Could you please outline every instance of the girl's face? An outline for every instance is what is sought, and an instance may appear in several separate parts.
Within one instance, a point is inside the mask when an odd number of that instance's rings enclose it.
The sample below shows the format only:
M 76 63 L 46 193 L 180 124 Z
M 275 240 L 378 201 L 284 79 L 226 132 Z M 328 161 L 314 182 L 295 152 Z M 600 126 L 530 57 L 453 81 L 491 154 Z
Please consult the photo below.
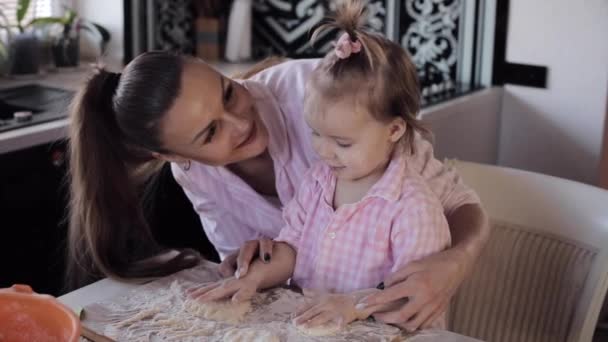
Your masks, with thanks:
M 244 87 L 217 72 L 204 63 L 193 59 L 185 63 L 181 83 L 181 90 L 173 105 L 163 119 L 161 126 L 161 136 L 164 146 L 171 154 L 158 156 L 167 160 L 179 162 L 189 158 L 213 166 L 224 166 L 256 157 L 263 153 L 268 144 L 268 132 L 255 108 L 251 95 Z
M 388 122 L 382 122 L 373 117 L 362 105 L 357 105 L 355 97 L 345 97 L 336 101 L 326 101 L 321 105 L 310 106 L 307 102 L 306 109 L 306 120 L 312 131 L 312 137 L 313 147 L 325 163 L 331 167 L 337 178 L 352 181 L 358 180 L 379 172 L 383 172 L 394 146 L 398 142 L 405 132 L 406 125 L 402 118 L 396 118 Z

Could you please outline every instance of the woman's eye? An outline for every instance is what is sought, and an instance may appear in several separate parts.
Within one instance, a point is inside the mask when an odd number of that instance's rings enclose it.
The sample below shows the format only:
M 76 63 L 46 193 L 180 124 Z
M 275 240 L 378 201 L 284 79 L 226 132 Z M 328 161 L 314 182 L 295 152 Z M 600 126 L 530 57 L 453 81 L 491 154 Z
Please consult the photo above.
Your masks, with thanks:
M 343 143 L 337 142 L 337 145 L 342 148 L 348 148 L 352 146 L 352 144 L 350 143 Z
M 218 125 L 214 124 L 209 128 L 209 131 L 206 138 L 204 142 L 205 144 L 210 143 L 212 139 L 216 132 L 216 128 L 217 126 Z
M 232 84 L 228 85 L 228 86 L 224 95 L 224 103 L 229 103 L 233 96 L 233 88 Z

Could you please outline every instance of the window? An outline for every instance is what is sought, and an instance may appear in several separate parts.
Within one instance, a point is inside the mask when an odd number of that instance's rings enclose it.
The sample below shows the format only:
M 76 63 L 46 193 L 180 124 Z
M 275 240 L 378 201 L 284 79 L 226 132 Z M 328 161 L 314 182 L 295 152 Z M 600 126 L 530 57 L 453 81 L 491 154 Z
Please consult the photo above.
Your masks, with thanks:
M 23 22 L 25 24 L 35 17 L 44 17 L 53 15 L 53 4 L 54 0 L 31 0 L 29 7 Z M 0 10 L 4 13 L 8 20 L 10 25 L 15 25 L 17 20 L 16 19 L 16 13 L 19 0 L 0 0 Z

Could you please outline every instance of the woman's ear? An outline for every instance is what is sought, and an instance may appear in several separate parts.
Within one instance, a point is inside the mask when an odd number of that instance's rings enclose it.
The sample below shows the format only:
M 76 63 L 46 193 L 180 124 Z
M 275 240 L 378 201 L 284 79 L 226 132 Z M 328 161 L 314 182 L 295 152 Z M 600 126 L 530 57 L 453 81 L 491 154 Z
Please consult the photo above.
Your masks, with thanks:
M 407 129 L 407 124 L 404 119 L 400 117 L 395 117 L 389 125 L 389 140 L 394 143 L 398 142 L 404 135 Z
M 188 162 L 189 160 L 185 158 L 175 155 L 167 154 L 163 154 L 156 152 L 152 152 L 152 156 L 157 159 L 165 161 L 179 164 L 183 164 Z

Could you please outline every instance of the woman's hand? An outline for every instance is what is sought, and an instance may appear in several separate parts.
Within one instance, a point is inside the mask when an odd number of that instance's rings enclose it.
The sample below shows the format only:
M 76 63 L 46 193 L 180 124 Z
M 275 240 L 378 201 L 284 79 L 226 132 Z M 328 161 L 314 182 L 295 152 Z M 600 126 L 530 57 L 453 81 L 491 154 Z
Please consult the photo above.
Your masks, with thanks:
M 365 308 L 375 306 L 379 304 L 387 304 L 399 300 L 407 299 L 407 302 L 396 310 L 375 313 L 374 318 L 383 322 L 397 325 L 409 331 L 413 331 L 419 328 L 427 328 L 447 307 L 451 298 L 467 275 L 474 260 L 471 256 L 458 249 L 453 248 L 417 261 L 411 262 L 385 279 L 385 290 L 371 295 L 361 300 L 359 308 Z
M 360 314 L 355 307 L 357 303 L 357 297 L 346 294 L 312 294 L 305 290 L 306 297 L 314 297 L 315 299 L 309 301 L 307 305 L 298 309 L 295 313 L 294 324 L 306 328 L 310 328 L 333 322 L 341 327 L 355 320 L 360 319 Z
M 274 242 L 270 239 L 266 238 L 260 238 L 262 239 L 248 241 L 237 251 L 226 257 L 221 263 L 218 269 L 220 273 L 223 277 L 229 277 L 234 276 L 238 278 L 245 276 L 249 269 L 250 265 L 254 260 L 257 255 L 262 262 L 267 263 L 272 259 L 273 247 Z
M 252 277 L 246 277 L 238 279 L 234 277 L 230 277 L 230 278 L 219 281 L 197 289 L 189 289 L 187 292 L 191 298 L 204 302 L 208 302 L 223 299 L 230 297 L 233 302 L 241 302 L 251 299 L 258 289 L 259 283 Z

